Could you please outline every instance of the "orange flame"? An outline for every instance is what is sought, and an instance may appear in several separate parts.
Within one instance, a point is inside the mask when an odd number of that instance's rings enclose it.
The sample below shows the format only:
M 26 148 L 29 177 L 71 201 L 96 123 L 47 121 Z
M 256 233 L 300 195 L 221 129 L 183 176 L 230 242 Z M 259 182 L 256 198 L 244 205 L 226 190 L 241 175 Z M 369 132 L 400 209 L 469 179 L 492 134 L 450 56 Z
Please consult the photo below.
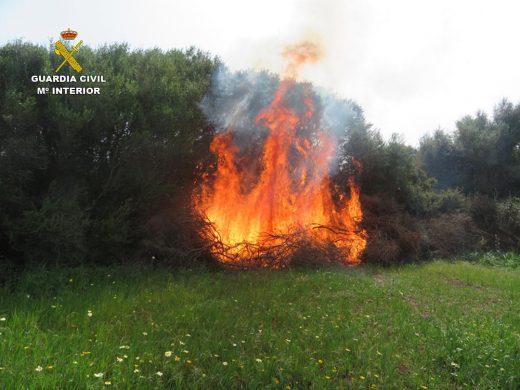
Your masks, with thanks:
M 303 64 L 308 63 L 317 62 L 323 55 L 323 50 L 321 46 L 315 42 L 311 41 L 304 41 L 297 44 L 288 46 L 283 52 L 282 55 L 288 62 L 284 73 L 284 77 L 294 79 L 297 77 L 299 69 Z
M 214 255 L 223 263 L 239 262 L 251 255 L 246 245 L 279 245 L 279 239 L 270 240 L 266 238 L 302 231 L 308 241 L 332 244 L 342 255 L 343 263 L 356 265 L 366 245 L 366 233 L 360 226 L 363 216 L 360 200 L 360 192 L 353 176 L 348 179 L 349 197 L 332 184 L 328 174 L 330 162 L 335 153 L 335 143 L 332 138 L 320 130 L 316 131 L 316 140 L 296 133 L 298 128 L 309 123 L 314 114 L 315 107 L 309 89 L 303 89 L 304 114 L 299 114 L 285 104 L 284 98 L 294 85 L 298 67 L 305 62 L 318 60 L 319 56 L 318 48 L 310 44 L 299 44 L 287 50 L 283 55 L 290 59 L 286 74 L 290 78 L 282 80 L 269 106 L 258 114 L 255 121 L 269 130 L 261 151 L 259 167 L 252 176 L 250 170 L 244 168 L 244 158 L 239 155 L 239 147 L 234 143 L 232 131 L 228 130 L 216 135 L 211 144 L 211 150 L 217 157 L 217 168 L 212 181 L 208 175 L 204 176 L 193 197 L 195 209 L 208 218 L 228 252 L 215 251 Z

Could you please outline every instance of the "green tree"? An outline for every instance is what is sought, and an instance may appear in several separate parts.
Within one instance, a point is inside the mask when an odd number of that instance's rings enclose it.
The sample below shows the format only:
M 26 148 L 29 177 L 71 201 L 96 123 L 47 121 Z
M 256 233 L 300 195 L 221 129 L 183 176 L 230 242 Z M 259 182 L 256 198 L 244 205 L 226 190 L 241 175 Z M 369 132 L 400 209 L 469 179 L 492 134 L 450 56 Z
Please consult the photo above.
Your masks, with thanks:
M 208 155 L 208 141 L 213 130 L 207 123 L 198 105 L 210 85 L 212 73 L 218 61 L 195 49 L 163 51 L 157 49 L 130 51 L 126 45 L 111 45 L 94 50 L 83 46 L 76 56 L 87 74 L 104 75 L 108 83 L 101 85 L 102 95 L 36 95 L 36 84 L 30 81 L 31 75 L 52 74 L 60 59 L 50 49 L 15 41 L 0 48 L 0 256 L 17 257 L 21 260 L 69 262 L 92 260 L 109 262 L 124 259 L 134 253 L 145 233 L 142 228 L 153 214 L 175 200 L 181 204 L 187 205 L 195 166 Z M 72 74 L 73 70 L 64 67 L 63 74 Z

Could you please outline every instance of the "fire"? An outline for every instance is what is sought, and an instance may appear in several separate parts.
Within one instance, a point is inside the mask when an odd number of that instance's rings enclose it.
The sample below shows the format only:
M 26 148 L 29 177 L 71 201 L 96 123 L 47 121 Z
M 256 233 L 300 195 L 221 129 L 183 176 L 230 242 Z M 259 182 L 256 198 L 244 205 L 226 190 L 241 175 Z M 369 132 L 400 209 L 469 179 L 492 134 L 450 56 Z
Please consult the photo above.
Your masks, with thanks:
M 360 190 L 353 176 L 347 181 L 348 197 L 338 186 L 333 184 L 329 176 L 330 163 L 336 152 L 336 142 L 325 132 L 318 128 L 310 135 L 299 130 L 314 123 L 318 113 L 309 88 L 298 89 L 304 109 L 299 112 L 286 103 L 289 94 L 295 92 L 297 67 L 306 62 L 316 61 L 320 55 L 316 46 L 306 43 L 291 47 L 283 55 L 290 60 L 286 73 L 286 79 L 282 80 L 269 105 L 256 115 L 256 123 L 268 131 L 257 158 L 244 156 L 235 142 L 232 128 L 217 134 L 211 144 L 211 151 L 218 157 L 215 175 L 205 175 L 194 193 L 193 202 L 196 210 L 207 217 L 214 229 L 213 234 L 203 233 L 206 239 L 220 242 L 213 250 L 213 254 L 223 263 L 234 263 L 251 262 L 264 266 L 282 267 L 301 242 L 322 248 L 332 248 L 338 253 L 345 264 L 357 264 L 366 244 L 366 233 L 360 226 L 363 216 L 360 200 Z M 270 261 L 266 261 L 266 253 L 272 256 Z
M 296 79 L 297 77 L 299 68 L 304 64 L 318 61 L 323 55 L 323 50 L 321 46 L 311 41 L 304 41 L 297 44 L 288 46 L 281 55 L 288 61 L 284 74 L 285 78 Z

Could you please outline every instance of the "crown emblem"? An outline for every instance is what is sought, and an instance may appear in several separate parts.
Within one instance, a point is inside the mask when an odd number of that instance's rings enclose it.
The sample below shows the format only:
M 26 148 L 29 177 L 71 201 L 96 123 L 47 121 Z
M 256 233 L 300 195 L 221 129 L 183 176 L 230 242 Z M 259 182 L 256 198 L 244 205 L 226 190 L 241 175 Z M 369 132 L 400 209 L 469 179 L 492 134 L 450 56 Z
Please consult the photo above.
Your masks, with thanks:
M 74 40 L 78 34 L 77 32 L 72 30 L 69 27 L 67 30 L 63 31 L 60 33 L 61 37 L 65 40 Z

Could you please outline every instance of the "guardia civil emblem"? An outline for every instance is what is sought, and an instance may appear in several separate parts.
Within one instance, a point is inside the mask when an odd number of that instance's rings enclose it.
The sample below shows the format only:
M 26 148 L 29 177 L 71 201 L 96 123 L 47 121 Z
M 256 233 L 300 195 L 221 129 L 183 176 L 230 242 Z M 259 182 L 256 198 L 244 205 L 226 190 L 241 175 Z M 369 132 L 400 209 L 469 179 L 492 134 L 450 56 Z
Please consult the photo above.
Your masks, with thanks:
M 72 45 L 70 51 L 60 39 L 55 44 L 55 54 L 64 58 L 60 65 L 56 68 L 55 73 L 56 73 L 67 63 L 78 73 L 82 71 L 82 67 L 73 56 L 73 55 L 79 51 L 79 49 L 83 42 L 81 39 L 76 45 Z M 60 33 L 62 40 L 66 41 L 73 41 L 77 37 L 78 33 L 68 28 L 68 29 Z

